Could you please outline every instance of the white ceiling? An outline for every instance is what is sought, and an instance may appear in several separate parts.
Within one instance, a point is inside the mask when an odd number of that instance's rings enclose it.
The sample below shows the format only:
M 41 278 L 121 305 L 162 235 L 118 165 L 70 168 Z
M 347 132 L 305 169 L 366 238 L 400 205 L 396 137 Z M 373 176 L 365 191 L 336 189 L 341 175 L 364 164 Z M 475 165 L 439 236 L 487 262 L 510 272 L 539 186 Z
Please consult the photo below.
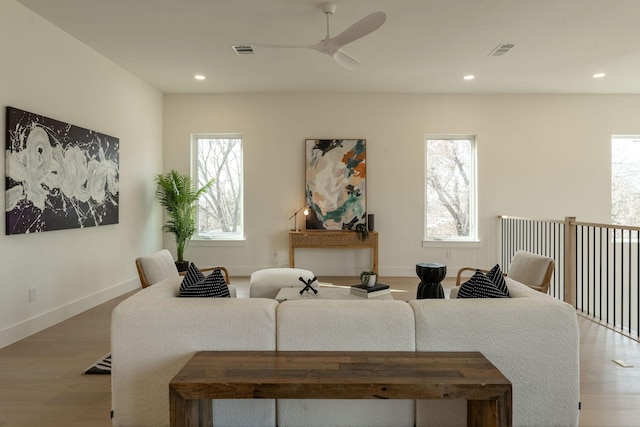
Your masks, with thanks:
M 304 92 L 497 93 L 640 93 L 640 0 L 335 0 L 338 9 L 332 18 L 331 35 L 336 35 L 369 13 L 380 10 L 387 14 L 387 21 L 379 30 L 346 46 L 344 50 L 358 59 L 364 66 L 354 71 L 345 70 L 328 56 L 309 49 L 272 49 L 255 47 L 255 55 L 237 56 L 229 46 L 233 44 L 269 43 L 288 44 L 313 44 L 324 38 L 326 30 L 325 17 L 319 7 L 322 0 L 17 0 L 22 4 L 145 81 L 165 93 Z M 500 58 L 487 55 L 501 43 L 513 43 L 516 47 Z M 206 75 L 206 81 L 195 81 L 193 76 L 199 73 Z M 592 75 L 598 72 L 607 73 L 604 79 L 594 79 Z M 463 81 L 465 74 L 475 74 L 475 80 Z

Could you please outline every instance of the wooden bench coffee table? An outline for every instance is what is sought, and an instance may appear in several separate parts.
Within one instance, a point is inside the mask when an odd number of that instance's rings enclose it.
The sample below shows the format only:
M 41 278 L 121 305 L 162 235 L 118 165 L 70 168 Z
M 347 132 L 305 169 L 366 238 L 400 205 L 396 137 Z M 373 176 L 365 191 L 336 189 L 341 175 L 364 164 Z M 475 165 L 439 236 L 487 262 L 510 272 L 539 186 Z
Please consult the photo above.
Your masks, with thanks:
M 251 399 L 255 398 L 286 399 L 467 399 L 467 426 L 512 426 L 512 387 L 510 381 L 479 352 L 323 352 L 313 351 L 297 352 L 285 351 L 263 352 L 222 352 L 205 351 L 197 353 L 169 383 L 171 426 L 187 426 L 212 425 L 212 407 L 210 399 Z

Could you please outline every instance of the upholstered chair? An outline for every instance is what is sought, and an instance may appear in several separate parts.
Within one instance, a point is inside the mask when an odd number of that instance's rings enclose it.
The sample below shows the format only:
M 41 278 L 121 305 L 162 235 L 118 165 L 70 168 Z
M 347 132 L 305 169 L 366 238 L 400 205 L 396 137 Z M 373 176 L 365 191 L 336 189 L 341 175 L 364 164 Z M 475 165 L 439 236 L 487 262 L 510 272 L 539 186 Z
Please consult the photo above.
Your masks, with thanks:
M 543 293 L 547 293 L 548 291 L 555 264 L 554 259 L 525 251 L 517 251 L 513 258 L 507 274 L 507 277 L 524 284 Z
M 513 258 L 506 277 L 510 278 L 543 293 L 547 293 L 548 291 L 555 264 L 553 259 L 533 253 L 525 251 L 517 251 Z M 459 269 L 456 280 L 456 286 L 461 286 L 462 273 L 466 271 L 475 271 L 477 268 L 467 267 Z M 479 269 L 485 273 L 489 270 Z M 453 291 L 452 295 L 457 294 L 458 293 Z
M 145 288 L 167 278 L 177 276 L 179 275 L 173 258 L 169 251 L 165 249 L 159 251 L 146 256 L 140 257 L 135 261 L 142 288 Z
M 137 258 L 135 262 L 139 276 L 142 288 L 145 288 L 158 282 L 171 277 L 176 277 L 180 275 L 175 265 L 174 259 L 167 249 L 164 249 L 146 256 Z M 209 267 L 199 269 L 203 272 L 210 271 L 216 268 L 220 268 L 227 284 L 231 284 L 228 271 L 225 267 Z

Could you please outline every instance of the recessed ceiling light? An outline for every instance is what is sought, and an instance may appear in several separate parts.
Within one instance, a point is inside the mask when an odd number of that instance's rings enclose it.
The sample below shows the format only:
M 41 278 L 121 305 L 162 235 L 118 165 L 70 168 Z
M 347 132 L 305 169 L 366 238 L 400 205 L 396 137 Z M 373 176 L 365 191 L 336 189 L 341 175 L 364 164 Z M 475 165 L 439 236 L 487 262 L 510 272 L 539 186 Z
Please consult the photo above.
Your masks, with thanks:
M 206 78 L 206 76 L 198 74 L 193 77 L 197 80 L 205 80 Z
M 602 78 L 606 76 L 606 74 L 604 73 L 597 73 L 593 75 L 593 78 Z
M 464 80 L 471 80 L 475 79 L 475 76 L 473 75 L 466 75 L 462 78 L 464 78 Z

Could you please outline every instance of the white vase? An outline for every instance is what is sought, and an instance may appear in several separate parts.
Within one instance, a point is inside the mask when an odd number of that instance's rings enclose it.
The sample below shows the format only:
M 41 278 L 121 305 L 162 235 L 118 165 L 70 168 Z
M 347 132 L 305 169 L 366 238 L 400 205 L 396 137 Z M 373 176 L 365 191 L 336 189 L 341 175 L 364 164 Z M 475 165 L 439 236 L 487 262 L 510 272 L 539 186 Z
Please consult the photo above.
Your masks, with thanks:
M 376 284 L 376 280 L 377 276 L 374 274 L 372 275 L 368 275 L 369 279 L 366 286 L 368 287 L 372 287 Z

